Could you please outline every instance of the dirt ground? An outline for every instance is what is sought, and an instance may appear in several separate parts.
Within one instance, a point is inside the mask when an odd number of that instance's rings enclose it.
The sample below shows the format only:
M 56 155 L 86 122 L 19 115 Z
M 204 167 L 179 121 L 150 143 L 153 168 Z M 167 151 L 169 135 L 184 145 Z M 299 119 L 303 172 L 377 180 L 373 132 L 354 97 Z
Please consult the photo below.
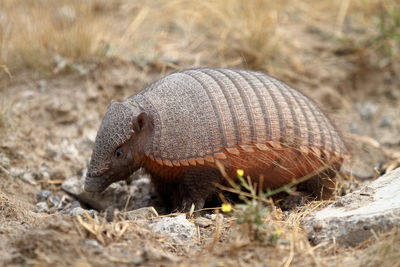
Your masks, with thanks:
M 235 216 L 225 215 L 222 221 L 215 220 L 209 227 L 198 227 L 198 239 L 193 247 L 171 243 L 166 236 L 152 233 L 144 223 L 117 219 L 111 222 L 90 222 L 98 227 L 98 233 L 108 237 L 104 243 L 82 225 L 76 217 L 57 213 L 51 214 L 34 212 L 38 193 L 47 189 L 60 198 L 65 195 L 60 186 L 64 180 L 81 174 L 87 166 L 96 133 L 110 100 L 123 100 L 168 73 L 184 67 L 210 65 L 261 69 L 270 73 L 311 97 L 327 112 L 347 141 L 351 155 L 345 166 L 359 176 L 376 177 L 400 165 L 400 80 L 399 41 L 391 40 L 390 44 L 394 49 L 391 56 L 382 55 L 376 47 L 333 37 L 327 34 L 326 24 L 314 25 L 319 18 L 309 21 L 294 16 L 290 23 L 285 20 L 273 30 L 279 38 L 279 51 L 268 50 L 280 58 L 261 64 L 251 56 L 241 54 L 239 64 L 227 54 L 224 59 L 194 49 L 177 52 L 171 48 L 176 32 L 165 37 L 159 47 L 159 58 L 150 63 L 117 56 L 92 56 L 83 60 L 59 59 L 50 64 L 51 75 L 40 73 L 30 67 L 13 69 L 5 63 L 0 85 L 0 265 L 71 266 L 153 265 L 160 266 L 179 265 L 242 266 L 246 265 L 269 266 L 339 266 L 351 264 L 355 266 L 373 266 L 379 264 L 386 266 L 399 266 L 400 254 L 395 248 L 400 246 L 399 230 L 381 233 L 354 249 L 324 244 L 314 247 L 308 242 L 306 233 L 301 229 L 300 221 L 305 211 L 319 207 L 321 203 L 315 202 L 286 213 L 277 208 L 265 218 L 272 230 L 280 228 L 276 245 L 250 239 L 246 226 L 235 224 Z M 369 25 L 355 24 L 350 14 L 344 25 L 343 35 L 362 37 Z M 371 180 L 348 177 L 338 195 L 350 192 Z M 102 14 L 115 11 L 108 5 Z M 22 170 L 27 176 L 15 175 Z

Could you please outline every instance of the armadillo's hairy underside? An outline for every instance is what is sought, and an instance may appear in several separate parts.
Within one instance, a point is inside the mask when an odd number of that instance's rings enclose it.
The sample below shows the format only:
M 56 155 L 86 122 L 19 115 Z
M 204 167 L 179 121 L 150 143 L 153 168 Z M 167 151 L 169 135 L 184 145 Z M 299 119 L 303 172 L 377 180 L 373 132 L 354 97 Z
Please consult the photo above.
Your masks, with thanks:
M 145 89 L 121 103 L 115 102 L 110 105 L 98 132 L 85 186 L 86 191 L 101 191 L 113 182 L 127 178 L 136 169 L 143 167 L 151 174 L 153 183 L 163 199 L 171 208 L 188 209 L 193 202 L 198 209 L 203 206 L 206 199 L 216 191 L 215 183 L 225 183 L 216 165 L 216 161 L 220 161 L 229 175 L 234 178 L 237 169 L 241 169 L 256 182 L 263 176 L 263 188 L 276 188 L 308 174 L 325 168 L 325 171 L 314 177 L 305 187 L 318 195 L 327 182 L 320 177 L 327 176 L 331 178 L 342 163 L 345 153 L 345 147 L 339 135 L 327 118 L 311 100 L 287 85 L 261 72 L 215 68 L 203 68 L 186 70 L 172 74 L 154 83 Z

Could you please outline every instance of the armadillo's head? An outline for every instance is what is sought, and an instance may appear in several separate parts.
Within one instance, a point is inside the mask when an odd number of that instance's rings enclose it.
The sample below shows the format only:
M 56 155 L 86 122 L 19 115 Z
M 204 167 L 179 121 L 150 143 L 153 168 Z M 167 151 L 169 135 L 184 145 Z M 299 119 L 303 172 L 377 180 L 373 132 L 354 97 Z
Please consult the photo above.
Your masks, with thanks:
M 147 122 L 147 117 L 146 113 L 142 112 L 140 108 L 128 102 L 111 102 L 99 129 L 95 141 L 94 148 L 89 165 L 84 187 L 85 191 L 94 192 L 104 191 L 110 184 L 117 181 L 126 179 L 136 170 L 140 167 L 143 156 L 140 155 L 137 141 L 141 139 L 140 137 Z

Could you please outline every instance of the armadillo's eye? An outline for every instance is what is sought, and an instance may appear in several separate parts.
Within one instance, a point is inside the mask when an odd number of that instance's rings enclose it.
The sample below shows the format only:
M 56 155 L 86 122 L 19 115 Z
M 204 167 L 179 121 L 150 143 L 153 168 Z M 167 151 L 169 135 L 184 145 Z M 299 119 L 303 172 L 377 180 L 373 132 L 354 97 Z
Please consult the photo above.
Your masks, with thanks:
M 123 148 L 119 147 L 115 150 L 115 156 L 118 158 L 120 158 L 122 155 L 123 154 L 122 149 Z

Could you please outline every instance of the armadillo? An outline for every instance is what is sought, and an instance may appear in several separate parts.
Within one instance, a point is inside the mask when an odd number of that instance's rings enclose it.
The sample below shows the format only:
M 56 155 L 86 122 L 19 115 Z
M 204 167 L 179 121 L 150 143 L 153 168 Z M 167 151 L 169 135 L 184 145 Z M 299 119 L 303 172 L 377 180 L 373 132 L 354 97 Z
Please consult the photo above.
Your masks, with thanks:
M 85 190 L 91 192 L 104 190 L 113 182 L 126 179 L 136 170 L 143 168 L 150 174 L 153 183 L 160 196 L 171 209 L 186 210 L 194 204 L 196 209 L 202 208 L 206 200 L 217 191 L 216 184 L 225 184 L 224 179 L 218 166 L 223 166 L 228 176 L 236 177 L 236 171 L 240 169 L 255 182 L 262 180 L 263 187 L 272 189 L 280 187 L 326 166 L 331 170 L 339 169 L 346 154 L 346 147 L 337 130 L 312 100 L 286 84 L 262 72 L 236 69 L 212 68 L 198 68 L 175 72 L 159 80 L 122 102 L 111 102 L 99 128 L 85 181 Z M 323 172 L 333 179 L 334 172 Z M 317 175 L 317 183 L 321 184 L 322 175 Z

